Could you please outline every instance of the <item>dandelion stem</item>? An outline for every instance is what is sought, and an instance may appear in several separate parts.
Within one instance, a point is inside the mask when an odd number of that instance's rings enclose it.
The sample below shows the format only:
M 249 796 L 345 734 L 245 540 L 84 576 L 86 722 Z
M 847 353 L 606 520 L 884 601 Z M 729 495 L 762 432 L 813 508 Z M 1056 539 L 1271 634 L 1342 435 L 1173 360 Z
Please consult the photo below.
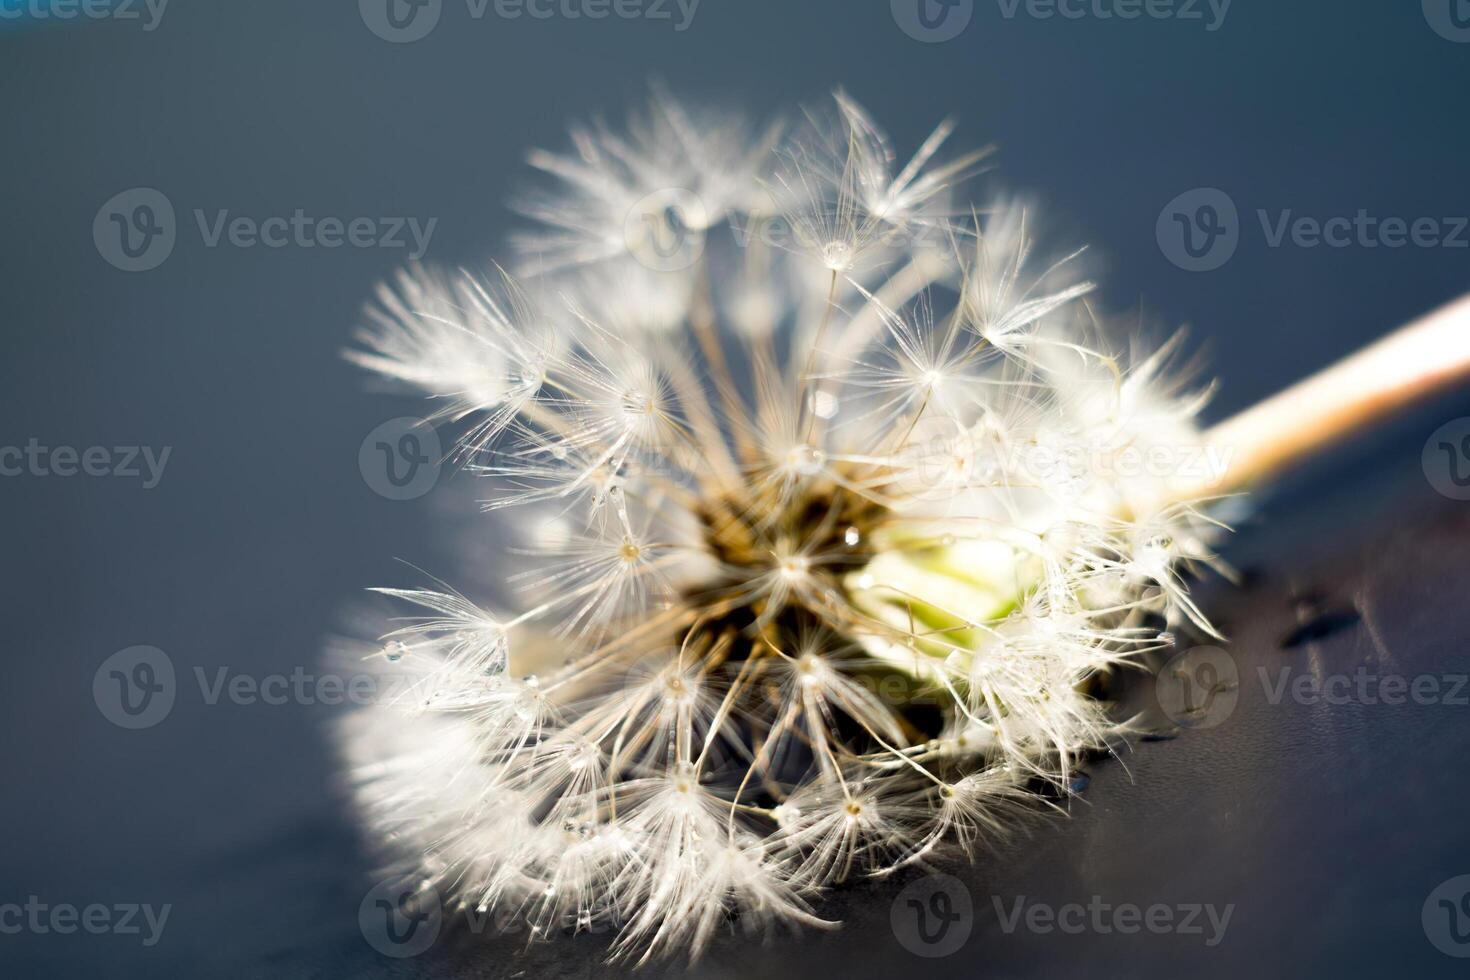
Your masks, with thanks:
M 1262 482 L 1307 457 L 1456 382 L 1470 378 L 1470 294 L 1430 312 L 1362 350 L 1211 428 L 1207 434 L 1208 443 L 1228 455 L 1225 469 L 1207 489 L 1224 494 Z

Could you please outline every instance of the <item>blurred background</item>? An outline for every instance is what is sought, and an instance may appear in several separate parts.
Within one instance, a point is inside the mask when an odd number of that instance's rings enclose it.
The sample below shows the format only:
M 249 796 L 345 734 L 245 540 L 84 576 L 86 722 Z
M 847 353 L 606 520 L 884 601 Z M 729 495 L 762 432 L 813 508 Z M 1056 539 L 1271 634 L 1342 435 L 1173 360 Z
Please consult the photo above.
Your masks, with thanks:
M 267 702 L 274 678 L 320 675 L 323 648 L 365 586 L 403 582 L 401 559 L 448 577 L 478 541 L 448 468 L 403 500 L 364 467 L 359 451 L 383 422 L 422 411 L 417 401 L 376 395 L 340 355 L 375 284 L 411 259 L 473 265 L 493 257 L 514 220 L 504 204 L 527 176 L 526 149 L 565 146 L 565 124 L 643 103 L 652 77 L 682 98 L 767 116 L 845 85 L 909 154 L 943 116 L 958 118 L 957 146 L 997 144 L 996 167 L 981 183 L 1036 196 L 1060 242 L 1087 243 L 1102 268 L 1103 306 L 1165 326 L 1186 325 L 1222 384 L 1209 418 L 1222 418 L 1470 288 L 1469 6 L 1462 0 L 1380 3 L 1153 0 L 700 0 L 327 0 L 0 0 L 0 259 L 4 339 L 0 376 L 0 498 L 5 669 L 0 684 L 0 974 L 7 976 L 603 976 L 593 939 L 522 955 L 516 942 L 443 943 L 411 959 L 383 955 L 358 920 L 371 862 L 336 791 L 327 727 L 341 709 L 310 693 Z M 1100 765 L 1072 821 L 1042 825 L 988 868 L 965 872 L 977 916 L 967 946 L 941 959 L 917 959 L 888 926 L 898 882 L 838 896 L 847 929 L 763 947 L 731 941 L 699 969 L 744 977 L 831 968 L 857 978 L 922 968 L 944 977 L 1231 975 L 1259 967 L 1269 974 L 1462 976 L 1470 929 L 1470 885 L 1450 886 L 1446 939 L 1430 893 L 1470 870 L 1464 777 L 1470 706 L 1272 705 L 1259 685 L 1246 685 L 1229 721 Z M 1290 628 L 1326 621 L 1296 646 L 1349 672 L 1391 647 L 1407 675 L 1466 671 L 1467 504 L 1434 490 L 1420 459 L 1432 431 L 1470 413 L 1463 391 L 1364 438 L 1268 496 L 1227 552 L 1254 577 L 1216 598 L 1244 664 L 1270 663 Z M 1236 906 L 1228 933 L 1216 946 L 1193 936 L 1008 934 L 990 897 Z M 107 709 L 108 658 L 141 645 L 162 651 L 176 678 L 160 718 Z M 65 932 L 6 904 L 109 908 L 106 927 Z M 318 230 L 275 247 L 228 231 L 299 214 Z M 120 928 L 126 905 L 171 908 L 163 927 Z M 149 652 L 112 662 L 129 679 L 164 683 Z M 1336 241 L 1316 240 L 1296 219 L 1353 221 Z M 1384 597 L 1379 620 L 1364 625 L 1361 594 Z M 210 694 L 240 676 L 243 693 Z M 1394 236 L 1387 217 L 1421 230 Z

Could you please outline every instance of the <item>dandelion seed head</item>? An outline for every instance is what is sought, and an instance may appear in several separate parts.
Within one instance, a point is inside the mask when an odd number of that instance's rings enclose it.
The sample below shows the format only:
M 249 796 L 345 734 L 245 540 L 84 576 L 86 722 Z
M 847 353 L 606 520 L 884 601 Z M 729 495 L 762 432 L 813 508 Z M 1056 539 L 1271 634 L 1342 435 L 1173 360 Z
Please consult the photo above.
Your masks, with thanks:
M 548 182 L 516 202 L 536 225 L 518 237 L 517 275 L 409 271 L 380 294 L 352 359 L 382 376 L 424 390 L 463 431 L 465 470 L 483 482 L 487 520 L 508 521 L 525 544 L 487 563 L 517 598 L 495 614 L 450 588 L 381 590 L 407 609 L 369 659 L 408 678 L 404 692 L 355 716 L 341 733 L 364 818 L 427 885 L 470 906 L 519 915 L 537 936 L 611 923 L 619 958 L 699 951 L 734 914 L 744 925 L 817 924 L 822 890 L 848 878 L 888 874 L 948 846 L 966 850 L 998 836 L 1040 783 L 1062 787 L 1083 754 L 1108 746 L 1122 728 L 1093 692 L 1100 677 L 1169 641 L 1162 625 L 1183 619 L 1210 628 L 1188 593 L 1191 570 L 1212 563 L 1209 501 L 1178 496 L 1170 473 L 1132 466 L 1139 452 L 1184 459 L 1201 447 L 1194 417 L 1204 400 L 1171 373 L 1172 347 L 1118 347 L 1088 296 L 1077 253 L 1046 253 L 1029 206 L 1010 200 L 956 208 L 955 196 L 983 155 L 945 150 L 954 127 L 946 121 L 906 160 L 860 106 L 844 93 L 794 126 L 759 129 L 689 110 L 663 91 L 621 132 L 601 122 L 574 130 L 571 150 L 531 155 Z M 699 236 L 689 267 L 650 267 L 647 251 L 678 231 Z M 648 205 L 651 241 L 628 235 L 628 217 Z M 790 238 L 762 237 L 778 217 Z

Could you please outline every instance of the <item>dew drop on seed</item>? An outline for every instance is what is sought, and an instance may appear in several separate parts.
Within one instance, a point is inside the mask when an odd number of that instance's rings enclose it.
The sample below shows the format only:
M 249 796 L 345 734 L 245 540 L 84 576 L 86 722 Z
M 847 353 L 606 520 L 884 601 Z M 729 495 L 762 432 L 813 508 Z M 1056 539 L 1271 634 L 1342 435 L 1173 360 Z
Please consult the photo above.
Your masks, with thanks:
M 1068 789 L 1071 794 L 1079 794 L 1086 790 L 1089 786 L 1091 781 L 1091 777 L 1088 773 L 1079 771 L 1072 774 L 1068 782 Z
M 394 663 L 398 662 L 406 655 L 407 651 L 406 644 L 402 641 L 394 641 L 385 648 L 385 656 L 388 661 Z
M 787 827 L 794 826 L 801 816 L 801 811 L 787 802 L 777 805 L 771 812 L 779 827 Z
M 839 407 L 839 399 L 829 391 L 819 390 L 812 397 L 812 411 L 816 416 L 825 420 L 829 420 L 837 414 Z
M 844 542 L 849 547 L 855 547 L 861 542 L 861 533 L 855 526 L 849 526 L 844 533 Z
M 822 248 L 822 258 L 825 266 L 829 269 L 835 271 L 840 271 L 847 268 L 852 262 L 852 246 L 845 241 L 831 241 L 824 244 Z
M 815 447 L 808 445 L 796 447 L 792 452 L 792 464 L 798 473 L 807 476 L 815 475 L 821 471 L 825 460 L 825 454 Z

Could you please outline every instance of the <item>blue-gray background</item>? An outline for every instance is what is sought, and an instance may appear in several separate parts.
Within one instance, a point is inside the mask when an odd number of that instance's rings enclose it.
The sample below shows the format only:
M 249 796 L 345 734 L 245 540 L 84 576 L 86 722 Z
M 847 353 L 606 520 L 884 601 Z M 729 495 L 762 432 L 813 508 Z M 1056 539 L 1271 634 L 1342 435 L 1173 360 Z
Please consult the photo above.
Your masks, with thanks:
M 352 975 L 392 967 L 351 935 L 367 863 L 331 790 L 324 706 L 204 705 L 192 673 L 224 666 L 253 676 L 313 670 L 345 603 L 369 585 L 403 581 L 401 559 L 447 571 L 465 547 L 444 541 L 446 486 L 413 503 L 378 496 L 359 473 L 358 446 L 378 422 L 418 410 L 417 403 L 365 393 L 363 379 L 338 358 L 373 284 L 405 261 L 403 249 L 204 248 L 190 213 L 438 218 L 428 259 L 446 263 L 481 262 L 498 248 L 528 146 L 560 146 L 568 119 L 621 114 L 657 76 L 679 95 L 765 115 L 844 84 L 909 151 L 943 115 L 958 116 L 961 144 L 997 143 L 999 182 L 1035 194 L 1071 240 L 1089 243 L 1105 264 L 1105 304 L 1193 328 L 1223 382 L 1213 418 L 1244 406 L 1470 286 L 1470 249 L 1268 246 L 1254 212 L 1447 218 L 1470 214 L 1470 46 L 1436 34 L 1417 1 L 1236 0 L 1214 32 L 1202 20 L 1005 17 L 997 0 L 976 0 L 969 27 L 948 43 L 920 43 L 901 30 L 887 0 L 703 0 L 686 31 L 655 19 L 470 18 L 464 0 L 446 0 L 438 29 L 419 42 L 393 45 L 373 35 L 350 0 L 173 0 L 153 31 L 140 19 L 0 19 L 0 298 L 0 444 L 173 447 L 158 487 L 120 478 L 13 476 L 0 481 L 4 671 L 0 675 L 0 901 L 175 903 L 164 941 L 151 951 L 122 936 L 0 935 L 0 962 L 10 976 L 191 975 Z M 1446 818 L 1429 836 L 1423 871 L 1393 885 L 1411 898 L 1354 929 L 1356 904 L 1321 909 L 1342 931 L 1305 923 L 1294 970 L 1316 963 L 1315 943 L 1339 949 L 1334 974 L 1416 960 L 1420 975 L 1451 975 L 1419 930 L 1417 897 L 1459 869 L 1439 860 L 1467 842 Z M 92 701 L 92 674 L 110 653 L 138 643 L 165 649 L 182 675 L 179 702 L 163 724 L 135 733 L 109 725 Z M 1155 222 L 1167 201 L 1194 187 L 1220 187 L 1240 206 L 1243 235 L 1236 255 L 1218 270 L 1192 274 L 1170 263 L 1155 240 Z M 180 213 L 178 246 L 149 272 L 119 272 L 93 246 L 93 217 L 113 194 L 138 186 L 160 189 Z M 1410 509 L 1444 505 L 1417 476 L 1419 446 L 1431 429 L 1466 408 L 1464 400 L 1379 439 L 1370 461 L 1348 458 L 1330 483 L 1394 470 L 1421 481 Z M 1327 517 L 1300 505 L 1269 531 L 1253 524 L 1236 547 L 1245 555 L 1395 519 L 1378 508 Z M 1322 858 L 1342 875 L 1375 876 L 1378 836 Z M 1204 955 L 1168 963 L 1211 977 L 1255 960 Z M 993 951 L 972 948 L 969 969 L 945 960 L 954 975 L 984 976 Z M 1112 953 L 1078 950 L 1096 970 Z M 1265 894 L 1293 888 L 1282 881 L 1253 886 Z M 1366 789 L 1352 805 L 1382 807 Z M 1445 804 L 1463 815 L 1463 788 Z M 1282 952 L 1260 941 L 1251 956 Z

